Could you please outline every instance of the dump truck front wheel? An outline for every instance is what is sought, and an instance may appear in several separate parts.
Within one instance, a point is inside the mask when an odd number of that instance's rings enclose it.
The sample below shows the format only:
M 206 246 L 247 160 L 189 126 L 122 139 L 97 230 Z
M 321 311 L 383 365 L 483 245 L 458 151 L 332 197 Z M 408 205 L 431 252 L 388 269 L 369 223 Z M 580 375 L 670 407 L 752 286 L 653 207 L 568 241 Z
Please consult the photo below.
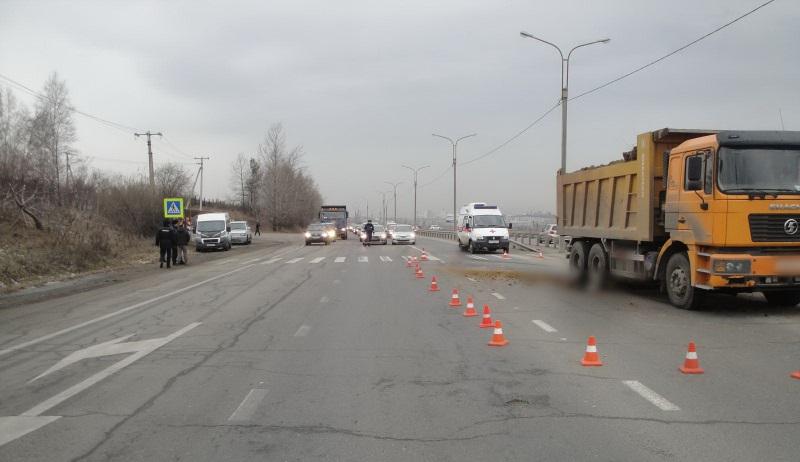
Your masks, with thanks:
M 682 252 L 671 255 L 667 263 L 665 275 L 665 284 L 668 297 L 671 303 L 678 308 L 689 310 L 695 310 L 699 308 L 703 294 L 702 290 L 694 287 L 691 282 L 691 267 L 687 255 Z

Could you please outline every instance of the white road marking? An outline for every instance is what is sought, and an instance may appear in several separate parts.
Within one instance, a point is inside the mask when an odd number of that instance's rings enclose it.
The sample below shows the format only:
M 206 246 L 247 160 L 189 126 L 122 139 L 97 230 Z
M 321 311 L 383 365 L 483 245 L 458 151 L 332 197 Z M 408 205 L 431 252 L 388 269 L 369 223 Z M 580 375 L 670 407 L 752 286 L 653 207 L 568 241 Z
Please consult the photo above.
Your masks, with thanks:
M 358 258 L 358 262 L 363 263 L 367 263 L 368 261 L 368 257 L 366 256 L 359 256 Z
M 202 281 L 161 295 L 96 318 L 69 327 L 17 345 L 9 347 L 5 349 L 0 349 L 0 356 L 46 341 L 53 338 L 96 323 L 161 300 L 167 298 L 172 298 L 176 295 L 206 284 L 213 281 L 247 269 L 254 265 L 246 265 Z
M 336 257 L 334 261 L 336 263 L 341 263 L 345 262 L 346 258 L 347 257 Z
M 680 408 L 638 381 L 632 380 L 621 381 L 624 384 L 657 407 L 664 411 L 679 411 Z
M 251 259 L 244 262 L 242 263 L 246 264 L 253 263 L 261 260 L 264 257 L 260 257 L 252 259 Z
M 248 421 L 253 417 L 258 407 L 265 397 L 268 392 L 268 389 L 259 388 L 251 389 L 237 408 L 229 418 L 228 421 Z
M 329 302 L 329 298 L 326 296 L 322 296 L 320 300 L 320 303 L 324 304 Z
M 427 253 L 428 257 L 429 260 L 436 261 L 441 261 L 443 264 L 444 262 L 444 261 L 434 256 L 429 253 Z M 412 245 L 411 247 L 420 252 L 421 254 L 423 251 L 423 250 L 417 247 Z
M 545 322 L 540 320 L 532 320 L 532 322 L 545 331 L 549 333 L 557 332 L 557 329 L 553 328 L 552 326 Z
M 268 260 L 261 262 L 262 265 L 271 264 L 276 262 L 282 259 L 281 257 L 275 257 L 277 258 L 272 258 Z
M 285 262 L 288 264 L 292 264 L 300 261 L 304 259 L 304 257 L 297 257 L 299 258 L 294 258 L 287 261 Z
M 298 329 L 294 335 L 294 337 L 305 337 L 310 329 L 310 326 L 306 325 L 301 325 Z
M 327 257 L 318 257 L 311 260 L 310 263 L 314 264 L 319 263 L 325 259 Z
M 235 261 L 235 259 L 222 259 L 221 261 L 217 262 L 214 263 L 215 267 L 217 265 L 221 265 Z
M 392 262 L 392 259 L 390 257 L 386 256 L 380 256 L 381 261 L 384 262 Z
M 11 416 L 9 417 L 0 417 L 0 447 L 7 443 L 38 429 L 60 418 L 62 416 Z
M 406 261 L 408 261 L 410 257 L 406 256 L 402 256 L 401 258 Z
M 122 347 L 120 352 L 103 353 L 99 350 L 94 352 L 94 356 L 86 357 L 96 357 L 105 354 L 118 354 L 122 352 L 137 352 L 117 362 L 79 383 L 46 400 L 20 415 L 25 416 L 37 416 L 58 405 L 77 394 L 108 377 L 175 339 L 202 324 L 195 322 L 165 337 L 135 342 L 131 342 L 127 345 L 136 345 L 136 350 L 126 350 L 125 344 L 110 345 L 106 342 L 105 347 Z M 90 347 L 72 354 L 79 354 L 93 348 Z M 62 362 L 70 358 L 66 357 Z
M 494 292 L 493 292 L 490 294 L 496 298 L 496 299 L 500 300 L 504 300 L 505 298 L 504 296 L 498 293 Z
M 487 258 L 475 255 L 471 255 L 468 257 L 474 260 L 479 260 L 488 261 L 488 259 Z
M 473 278 L 469 277 L 467 277 L 465 278 L 472 282 L 477 283 L 477 280 Z

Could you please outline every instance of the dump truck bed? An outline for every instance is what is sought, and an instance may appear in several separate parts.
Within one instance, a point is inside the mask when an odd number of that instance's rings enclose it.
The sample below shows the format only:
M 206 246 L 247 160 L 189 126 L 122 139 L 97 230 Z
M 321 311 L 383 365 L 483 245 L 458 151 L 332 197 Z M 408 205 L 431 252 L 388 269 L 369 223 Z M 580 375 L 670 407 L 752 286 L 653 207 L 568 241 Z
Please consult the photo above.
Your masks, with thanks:
M 716 133 L 710 130 L 665 129 L 639 134 L 634 150 L 625 153 L 624 159 L 601 166 L 585 168 L 577 171 L 557 176 L 557 202 L 559 233 L 577 238 L 583 237 L 627 240 L 641 242 L 647 242 L 665 239 L 663 224 L 657 223 L 655 218 L 660 216 L 660 197 L 665 189 L 663 179 L 665 153 L 686 140 Z

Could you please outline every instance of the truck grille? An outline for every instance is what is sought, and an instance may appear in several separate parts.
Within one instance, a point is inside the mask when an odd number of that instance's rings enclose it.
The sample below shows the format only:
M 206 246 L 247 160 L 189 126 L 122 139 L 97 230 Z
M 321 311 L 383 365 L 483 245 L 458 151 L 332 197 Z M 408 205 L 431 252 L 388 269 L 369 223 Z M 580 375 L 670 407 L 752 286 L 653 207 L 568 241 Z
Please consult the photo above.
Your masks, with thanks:
M 793 219 L 800 223 L 800 215 L 768 214 L 761 215 L 749 215 L 749 219 L 751 238 L 752 242 L 800 242 L 800 230 L 793 234 L 787 234 L 785 228 L 787 221 Z

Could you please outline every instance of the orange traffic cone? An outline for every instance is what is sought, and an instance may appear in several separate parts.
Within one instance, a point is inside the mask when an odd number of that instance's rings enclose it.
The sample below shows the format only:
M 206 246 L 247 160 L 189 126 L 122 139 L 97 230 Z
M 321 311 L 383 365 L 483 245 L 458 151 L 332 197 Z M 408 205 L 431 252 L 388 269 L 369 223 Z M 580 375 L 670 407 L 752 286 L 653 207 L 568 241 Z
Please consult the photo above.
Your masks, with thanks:
M 482 321 L 479 325 L 480 328 L 491 328 L 494 324 L 491 318 L 491 312 L 488 304 L 484 304 L 483 309 Z
M 463 314 L 463 316 L 468 317 L 474 317 L 478 315 L 474 307 L 473 299 L 472 296 L 468 296 L 466 307 L 466 309 Z
M 508 255 L 508 251 L 504 249 L 503 252 L 502 258 L 505 259 L 509 259 L 511 258 L 509 254 Z
M 449 306 L 454 307 L 460 307 L 461 305 L 460 299 L 459 296 L 457 288 L 452 290 L 451 300 L 449 304 Z
M 689 342 L 687 351 L 684 363 L 679 369 L 682 373 L 687 374 L 701 374 L 705 372 L 700 366 L 695 344 L 694 342 Z
M 428 261 L 428 258 L 427 253 L 423 247 L 422 254 L 420 257 L 420 260 L 423 261 Z
M 439 289 L 437 281 L 436 276 L 432 276 L 431 283 L 429 290 L 429 291 L 433 292 L 441 290 Z
M 420 279 L 424 278 L 424 274 L 421 268 L 417 264 L 415 271 L 415 277 Z
M 408 257 L 406 260 L 406 267 L 413 267 L 412 258 L 414 257 Z
M 790 375 L 792 378 L 799 379 L 800 379 L 800 370 L 794 372 Z
M 584 366 L 602 366 L 603 364 L 600 359 L 597 350 L 596 344 L 596 340 L 594 336 L 590 336 L 588 339 L 584 357 L 580 363 Z
M 502 323 L 498 320 L 499 321 L 495 321 L 493 334 L 489 343 L 487 344 L 490 346 L 494 346 L 501 347 L 506 345 L 510 342 L 505 338 L 502 327 Z

